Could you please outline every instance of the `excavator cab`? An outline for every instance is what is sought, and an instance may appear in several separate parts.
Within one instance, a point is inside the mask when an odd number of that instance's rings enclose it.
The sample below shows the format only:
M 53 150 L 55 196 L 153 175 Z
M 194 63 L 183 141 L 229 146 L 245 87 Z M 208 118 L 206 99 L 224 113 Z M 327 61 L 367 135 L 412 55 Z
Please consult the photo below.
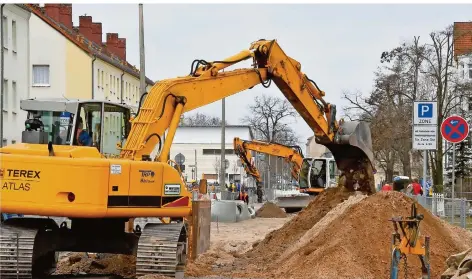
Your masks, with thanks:
M 129 121 L 131 110 L 128 106 L 105 101 L 101 101 L 93 100 L 85 101 L 61 99 L 28 99 L 20 101 L 20 108 L 27 112 L 27 119 L 25 122 L 25 131 L 22 132 L 22 143 L 46 144 L 50 142 L 54 145 L 88 146 L 95 147 L 104 155 L 108 157 L 115 157 L 120 155 L 120 148 L 124 143 L 129 133 L 131 125 Z
M 307 193 L 311 195 L 316 195 L 325 189 L 331 187 L 336 187 L 337 183 L 337 172 L 338 172 L 336 163 L 333 158 L 304 158 L 299 176 L 299 187 L 301 192 Z

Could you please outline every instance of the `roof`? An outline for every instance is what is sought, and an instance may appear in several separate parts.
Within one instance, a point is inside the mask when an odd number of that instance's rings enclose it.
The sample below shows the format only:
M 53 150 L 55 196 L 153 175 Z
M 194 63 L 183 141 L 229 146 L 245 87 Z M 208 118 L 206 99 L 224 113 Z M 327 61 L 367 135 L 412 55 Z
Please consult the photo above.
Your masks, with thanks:
M 173 144 L 221 144 L 221 126 L 179 126 L 174 137 Z M 244 125 L 225 125 L 225 144 L 232 144 L 235 137 L 247 140 L 253 140 L 253 135 L 252 130 L 250 126 Z
M 82 103 L 99 103 L 108 104 L 121 107 L 131 109 L 128 105 L 124 104 L 120 104 L 109 101 L 95 100 L 80 100 L 76 99 L 56 98 L 32 98 L 30 99 L 20 100 L 20 108 L 25 111 L 35 111 L 40 110 L 61 112 L 65 111 L 73 113 L 77 112 L 78 105 Z
M 40 7 L 35 5 L 29 4 L 16 4 L 23 7 L 27 9 L 41 19 L 60 33 L 65 37 L 84 51 L 88 53 L 93 56 L 95 56 L 108 63 L 139 79 L 140 78 L 140 74 L 139 70 L 130 64 L 126 61 L 121 59 L 101 46 L 84 37 L 83 35 L 75 31 L 68 28 L 62 24 L 54 20 L 48 16 L 42 11 Z M 146 77 L 146 83 L 149 84 L 154 85 L 154 81 Z

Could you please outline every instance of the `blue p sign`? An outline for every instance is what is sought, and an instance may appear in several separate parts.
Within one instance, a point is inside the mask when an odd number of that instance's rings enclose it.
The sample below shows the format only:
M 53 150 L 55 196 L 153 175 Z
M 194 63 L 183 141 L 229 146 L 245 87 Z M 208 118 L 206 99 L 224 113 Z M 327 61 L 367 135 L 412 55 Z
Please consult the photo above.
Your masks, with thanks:
M 433 104 L 429 103 L 430 104 L 423 103 L 419 103 L 418 106 L 418 117 L 421 118 L 432 118 L 433 116 Z

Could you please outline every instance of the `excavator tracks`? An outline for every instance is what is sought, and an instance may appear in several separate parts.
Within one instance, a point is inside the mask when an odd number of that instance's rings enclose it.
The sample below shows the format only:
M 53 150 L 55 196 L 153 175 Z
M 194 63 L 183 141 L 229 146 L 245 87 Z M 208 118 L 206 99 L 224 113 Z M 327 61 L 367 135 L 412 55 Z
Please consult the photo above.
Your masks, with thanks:
M 147 274 L 159 274 L 172 277 L 179 277 L 183 276 L 185 266 L 187 249 L 186 244 L 186 229 L 183 223 L 172 223 L 168 224 L 154 223 L 147 223 L 139 239 L 138 246 L 136 264 L 136 277 L 143 276 Z
M 36 235 L 38 230 L 34 229 L 18 228 L 11 226 L 2 224 L 0 228 L 0 278 L 5 279 L 15 278 L 20 279 L 25 278 L 32 279 L 33 261 L 33 248 Z

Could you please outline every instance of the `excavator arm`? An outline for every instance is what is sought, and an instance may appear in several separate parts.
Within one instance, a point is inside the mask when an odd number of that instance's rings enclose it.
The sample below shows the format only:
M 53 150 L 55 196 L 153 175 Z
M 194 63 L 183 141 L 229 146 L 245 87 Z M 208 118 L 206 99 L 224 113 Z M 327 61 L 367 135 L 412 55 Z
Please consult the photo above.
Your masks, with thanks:
M 271 155 L 284 158 L 291 166 L 291 174 L 293 178 L 297 181 L 304 156 L 299 146 L 289 146 L 276 143 L 271 143 L 255 140 L 249 141 L 245 140 L 235 137 L 233 141 L 235 153 L 238 155 L 241 160 L 245 170 L 251 167 L 246 167 L 247 164 L 251 162 L 251 151 L 255 151 L 257 152 Z M 252 174 L 250 172 L 246 171 L 248 174 Z
M 181 114 L 222 99 L 260 84 L 267 88 L 272 80 L 315 133 L 316 142 L 326 146 L 332 153 L 340 170 L 345 174 L 344 186 L 351 189 L 358 185 L 363 191 L 370 192 L 374 191 L 374 187 L 370 130 L 367 124 L 362 122 L 351 123 L 337 122 L 335 115 L 336 111 L 335 106 L 323 101 L 324 92 L 319 89 L 315 82 L 308 78 L 301 70 L 301 63 L 286 55 L 275 40 L 260 40 L 251 44 L 250 48 L 224 60 L 209 62 L 202 60 L 195 60 L 192 64 L 191 71 L 188 76 L 164 80 L 160 81 L 153 86 L 147 95 L 142 96 L 136 117 L 132 121 L 131 130 L 120 155 L 121 157 L 136 160 L 151 160 L 150 154 L 159 143 L 159 155 L 156 159 L 161 162 L 167 162 L 171 146 L 179 121 Z M 222 72 L 222 70 L 247 59 L 253 59 L 253 67 Z M 166 130 L 168 130 L 165 141 L 161 138 Z
M 244 168 L 246 173 L 251 176 L 258 182 L 262 182 L 260 173 L 256 167 L 252 162 L 252 157 L 251 153 L 249 149 L 245 149 L 243 145 L 241 140 L 238 139 L 240 138 L 235 138 L 234 141 L 234 150 L 236 155 L 240 158 L 242 165 Z

